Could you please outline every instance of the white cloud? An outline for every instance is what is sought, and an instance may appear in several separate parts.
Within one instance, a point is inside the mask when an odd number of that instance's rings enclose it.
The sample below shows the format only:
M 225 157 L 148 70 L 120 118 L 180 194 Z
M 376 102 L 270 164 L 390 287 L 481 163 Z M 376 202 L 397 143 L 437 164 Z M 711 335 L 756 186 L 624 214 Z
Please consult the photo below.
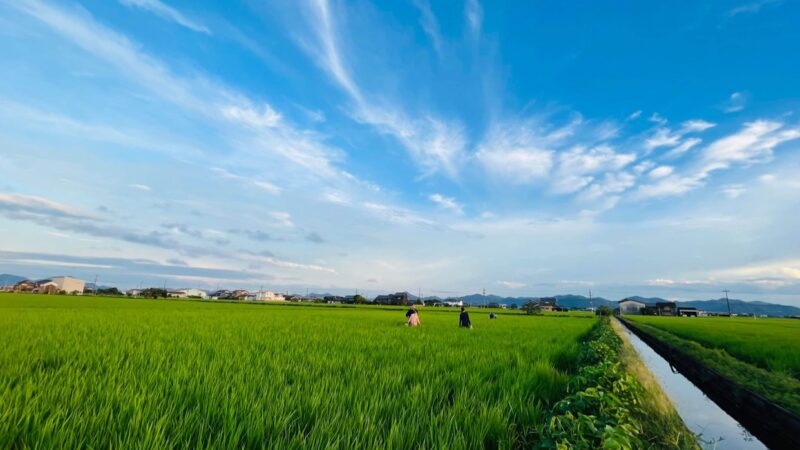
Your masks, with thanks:
M 465 17 L 471 31 L 474 35 L 480 34 L 483 18 L 483 9 L 478 0 L 467 0 L 465 7 Z
M 660 179 L 656 182 L 652 184 L 641 185 L 636 192 L 635 197 L 640 199 L 657 198 L 681 195 L 694 189 L 702 185 L 703 177 L 693 176 L 683 176 L 674 174 Z
M 463 205 L 459 204 L 455 199 L 451 197 L 447 197 L 437 193 L 429 195 L 429 199 L 443 208 L 448 209 L 458 214 L 463 214 Z
M 757 0 L 752 2 L 742 4 L 734 8 L 729 11 L 728 15 L 732 17 L 741 14 L 754 14 L 760 12 L 762 8 L 770 4 L 780 3 L 783 0 Z
M 346 194 L 338 191 L 332 190 L 327 190 L 323 195 L 323 200 L 324 200 L 330 203 L 342 205 L 347 206 L 351 205 L 351 201 Z
M 722 187 L 722 192 L 727 196 L 732 199 L 737 198 L 747 191 L 743 184 L 729 184 Z
M 627 118 L 628 122 L 629 121 L 635 120 L 640 117 L 643 111 L 641 110 L 637 110 L 629 115 Z
M 601 198 L 609 194 L 617 194 L 625 191 L 635 185 L 636 177 L 623 171 L 618 173 L 607 173 L 602 181 L 593 184 L 581 195 L 586 199 L 593 200 Z
M 431 9 L 430 4 L 427 0 L 414 0 L 413 3 L 419 10 L 421 14 L 421 18 L 420 22 L 423 29 L 430 38 L 436 52 L 441 54 L 442 38 L 440 32 L 439 25 Z
M 280 122 L 282 116 L 274 110 L 269 104 L 264 104 L 261 112 L 251 108 L 236 106 L 228 106 L 222 109 L 223 116 L 232 121 L 235 121 L 254 128 L 269 128 L 277 126 Z
M 282 189 L 276 185 L 270 182 L 264 181 L 252 181 L 253 185 L 274 195 L 281 194 Z
M 660 125 L 664 125 L 668 122 L 667 119 L 662 116 L 659 113 L 655 112 L 648 118 L 649 121 Z
M 528 286 L 524 283 L 512 281 L 497 281 L 497 284 L 513 289 L 517 289 L 522 288 Z
M 648 172 L 649 177 L 655 179 L 662 178 L 669 175 L 673 174 L 673 168 L 669 166 L 660 166 Z
M 463 158 L 466 140 L 463 128 L 459 123 L 438 118 L 430 112 L 408 114 L 398 105 L 385 101 L 376 100 L 379 96 L 364 93 L 351 74 L 341 49 L 334 16 L 327 0 L 318 0 L 310 6 L 312 30 L 316 38 L 316 47 L 303 42 L 303 47 L 310 52 L 314 59 L 349 95 L 354 103 L 354 108 L 349 112 L 355 120 L 373 126 L 382 133 L 392 136 L 402 144 L 422 170 L 425 176 L 441 171 L 453 179 L 457 176 L 459 164 Z
M 741 131 L 717 140 L 704 149 L 701 156 L 704 172 L 727 168 L 733 163 L 748 164 L 767 161 L 771 158 L 775 147 L 783 143 L 800 138 L 800 127 L 790 128 L 785 128 L 783 123 L 765 120 L 758 120 L 753 122 L 745 123 Z
M 689 150 L 697 145 L 703 141 L 699 138 L 687 138 L 677 146 L 668 151 L 664 156 L 666 158 L 674 158 L 679 156 L 685 153 Z
M 700 141 L 693 141 L 698 138 L 690 138 L 684 141 L 683 138 L 685 134 L 703 132 L 717 125 L 701 119 L 696 119 L 683 122 L 680 129 L 674 132 L 668 128 L 664 127 L 658 128 L 652 136 L 645 140 L 645 149 L 652 150 L 661 147 L 673 147 L 677 146 L 682 148 L 674 154 L 683 153 Z M 695 142 L 690 144 L 686 142 Z
M 293 227 L 294 225 L 291 216 L 290 212 L 280 211 L 275 212 L 270 212 L 269 215 L 271 217 L 272 223 L 279 226 L 288 227 Z
M 681 130 L 683 134 L 693 132 L 701 132 L 707 130 L 716 126 L 716 124 L 700 119 L 693 120 L 689 120 L 682 123 L 682 128 Z
M 135 7 L 149 11 L 163 18 L 174 22 L 184 27 L 194 31 L 211 35 L 210 30 L 203 25 L 187 18 L 182 13 L 175 9 L 158 0 L 119 0 L 124 6 Z
M 152 190 L 150 186 L 142 184 L 130 184 L 129 187 L 131 188 L 140 190 L 145 191 L 150 191 Z
M 651 137 L 645 140 L 645 148 L 649 150 L 665 146 L 669 147 L 677 145 L 680 141 L 680 134 L 674 134 L 667 128 L 659 128 Z
M 434 225 L 434 222 L 419 215 L 407 209 L 373 202 L 363 202 L 362 207 L 366 210 L 388 221 L 405 225 L 419 224 L 428 225 Z
M 730 96 L 727 102 L 722 106 L 722 110 L 727 113 L 731 113 L 740 111 L 744 109 L 747 103 L 747 99 L 744 93 L 738 92 L 733 92 Z

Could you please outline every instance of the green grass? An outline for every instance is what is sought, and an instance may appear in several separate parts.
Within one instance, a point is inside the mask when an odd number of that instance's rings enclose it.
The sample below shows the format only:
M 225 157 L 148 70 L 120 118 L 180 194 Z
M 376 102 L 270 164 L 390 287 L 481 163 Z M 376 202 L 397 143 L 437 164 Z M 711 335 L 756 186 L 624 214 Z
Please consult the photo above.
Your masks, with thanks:
M 665 343 L 685 357 L 692 358 L 707 365 L 728 379 L 737 383 L 744 388 L 761 395 L 795 413 L 800 415 L 800 380 L 782 371 L 771 371 L 741 360 L 731 355 L 724 349 L 707 347 L 694 340 L 685 338 L 664 329 L 663 325 L 686 321 L 699 327 L 704 321 L 693 322 L 697 318 L 669 318 L 661 317 L 654 321 L 654 317 L 626 316 L 638 328 Z M 787 352 L 796 350 L 792 347 L 786 347 Z M 768 340 L 764 340 L 764 347 L 769 347 Z M 710 320 L 729 320 L 726 318 L 715 318 Z M 731 326 L 737 327 L 734 322 Z
M 271 448 L 510 448 L 519 446 L 564 395 L 576 371 L 581 339 L 597 321 L 593 318 L 502 315 L 491 321 L 483 314 L 472 313 L 474 330 L 457 329 L 457 311 L 422 309 L 420 329 L 405 328 L 403 311 L 374 308 L 336 308 L 217 304 L 209 302 L 137 300 L 0 294 L 0 448 L 126 448 L 266 447 Z
M 684 338 L 696 341 L 706 347 L 725 350 L 729 354 L 741 360 L 774 372 L 783 372 L 800 380 L 800 320 L 768 318 L 753 319 L 749 318 L 702 317 L 698 318 L 642 316 L 626 316 L 626 318 L 653 326 Z

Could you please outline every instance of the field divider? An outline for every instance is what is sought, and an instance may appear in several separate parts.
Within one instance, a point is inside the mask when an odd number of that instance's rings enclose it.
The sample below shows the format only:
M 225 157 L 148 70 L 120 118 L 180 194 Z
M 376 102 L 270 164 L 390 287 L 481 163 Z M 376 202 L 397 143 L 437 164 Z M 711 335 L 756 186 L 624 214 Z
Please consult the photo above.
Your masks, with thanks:
M 641 327 L 623 318 L 618 318 L 624 325 L 670 364 L 674 368 L 702 390 L 708 397 L 740 423 L 752 434 L 773 449 L 800 449 L 800 417 L 787 409 L 730 379 L 696 358 L 649 333 Z M 685 339 L 675 336 L 677 341 L 686 341 Z M 659 329 L 667 335 L 671 333 Z

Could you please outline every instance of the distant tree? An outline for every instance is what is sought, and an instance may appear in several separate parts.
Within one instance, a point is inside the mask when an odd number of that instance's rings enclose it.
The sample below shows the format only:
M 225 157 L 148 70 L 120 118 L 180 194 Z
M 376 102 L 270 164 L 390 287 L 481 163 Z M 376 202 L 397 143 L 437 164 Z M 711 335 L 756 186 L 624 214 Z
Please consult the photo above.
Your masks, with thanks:
M 160 298 L 158 297 L 167 298 L 167 291 L 163 289 L 159 288 L 148 288 L 141 291 L 140 296 L 146 298 Z
M 533 301 L 530 301 L 523 305 L 523 309 L 527 315 L 542 315 L 543 311 L 541 307 L 538 303 Z
M 611 316 L 613 313 L 613 309 L 608 306 L 604 305 L 600 305 L 595 311 L 595 314 L 601 316 Z
M 106 295 L 117 296 L 122 295 L 122 291 L 121 293 L 116 287 L 113 287 L 109 288 L 102 288 L 97 290 L 98 295 Z
M 512 303 L 510 307 L 510 309 L 515 310 L 516 310 L 520 307 L 515 303 Z
M 363 296 L 359 294 L 356 294 L 354 297 L 354 302 L 357 304 L 364 304 L 368 303 L 368 300 Z

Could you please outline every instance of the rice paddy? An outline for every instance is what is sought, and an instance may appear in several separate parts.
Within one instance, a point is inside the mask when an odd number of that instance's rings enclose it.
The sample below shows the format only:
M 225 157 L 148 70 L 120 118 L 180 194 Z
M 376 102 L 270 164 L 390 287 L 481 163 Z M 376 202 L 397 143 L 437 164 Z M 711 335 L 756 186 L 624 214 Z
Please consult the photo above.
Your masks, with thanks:
M 781 372 L 800 379 L 800 320 L 770 318 L 716 317 L 683 318 L 678 317 L 626 316 L 626 318 L 640 323 L 644 323 L 672 333 L 680 337 L 696 341 L 706 347 L 725 350 L 729 354 L 741 360 L 773 372 Z
M 0 294 L 0 448 L 126 448 L 195 448 L 199 447 L 252 448 L 510 448 L 530 444 L 531 430 L 543 424 L 553 405 L 563 398 L 577 369 L 580 340 L 598 322 L 594 318 L 503 315 L 493 321 L 473 310 L 473 330 L 458 329 L 456 311 L 421 309 L 422 327 L 406 328 L 403 312 L 395 309 L 218 304 L 203 302 L 18 295 Z

